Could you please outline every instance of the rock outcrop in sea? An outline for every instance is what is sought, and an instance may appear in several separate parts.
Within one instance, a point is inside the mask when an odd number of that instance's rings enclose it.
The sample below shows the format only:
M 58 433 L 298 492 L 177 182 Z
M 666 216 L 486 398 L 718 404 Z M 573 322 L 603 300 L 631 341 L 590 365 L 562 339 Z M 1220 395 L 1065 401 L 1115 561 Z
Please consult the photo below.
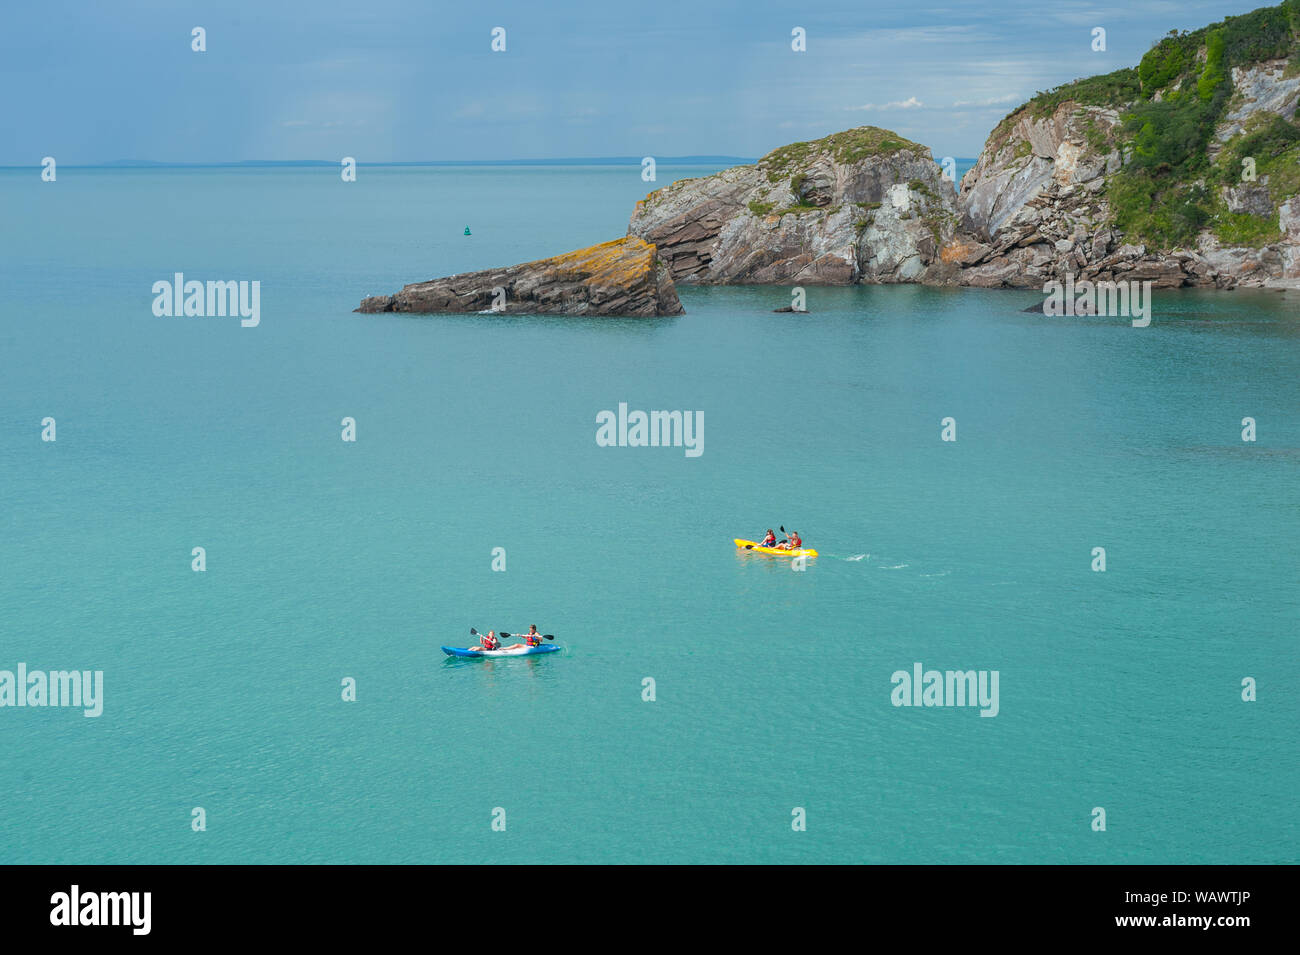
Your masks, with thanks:
M 703 178 L 679 180 L 639 201 L 629 223 L 629 233 L 655 245 L 676 281 L 706 284 L 798 284 L 845 285 L 861 282 L 915 282 L 925 280 L 939 263 L 939 250 L 951 237 L 959 217 L 954 186 L 944 178 L 929 149 L 886 130 L 868 126 L 773 150 L 753 165 L 735 167 Z
M 1300 0 L 1288 0 L 1188 33 L 1170 32 L 1135 67 L 1077 81 L 1038 95 L 1012 112 L 993 131 L 958 194 L 926 147 L 871 125 L 777 148 L 754 164 L 671 183 L 637 203 L 626 238 L 547 260 L 409 285 L 395 295 L 367 298 L 357 311 L 499 311 L 565 314 L 670 315 L 683 312 L 673 283 L 803 285 L 910 283 L 1042 289 L 1048 281 L 1151 282 L 1156 287 L 1300 287 Z
M 626 237 L 554 257 L 508 267 L 465 273 L 408 285 L 395 294 L 367 297 L 355 311 L 362 312 L 466 313 L 471 312 L 622 316 L 661 316 L 682 314 L 683 310 L 667 268 L 659 259 L 654 246 L 634 237 Z

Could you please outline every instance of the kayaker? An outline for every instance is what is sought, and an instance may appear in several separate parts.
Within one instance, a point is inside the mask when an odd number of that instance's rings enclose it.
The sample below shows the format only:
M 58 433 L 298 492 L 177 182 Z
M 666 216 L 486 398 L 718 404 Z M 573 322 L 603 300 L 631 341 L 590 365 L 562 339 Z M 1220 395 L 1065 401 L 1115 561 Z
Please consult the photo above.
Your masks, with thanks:
M 797 531 L 791 531 L 787 540 L 775 546 L 779 549 L 793 550 L 802 548 L 802 541 Z
M 490 631 L 485 635 L 479 634 L 480 647 L 470 648 L 476 651 L 480 651 L 484 650 L 493 651 L 501 649 L 501 644 L 494 631 Z
M 507 650 L 517 650 L 539 646 L 543 644 L 543 636 L 537 630 L 536 625 L 530 625 L 528 634 L 516 634 L 525 641 L 521 644 L 517 643 L 504 648 Z
M 772 547 L 776 545 L 776 536 L 773 530 L 769 528 L 759 546 L 766 547 Z

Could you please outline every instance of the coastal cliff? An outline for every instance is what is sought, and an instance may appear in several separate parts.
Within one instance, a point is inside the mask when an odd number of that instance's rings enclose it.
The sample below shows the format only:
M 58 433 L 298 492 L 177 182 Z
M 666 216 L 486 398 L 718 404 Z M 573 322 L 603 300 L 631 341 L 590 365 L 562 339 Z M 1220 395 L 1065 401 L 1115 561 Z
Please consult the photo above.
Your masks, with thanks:
M 1230 18 L 1191 33 L 1171 33 L 1152 48 L 1137 67 L 1071 83 L 1039 95 L 1014 111 L 992 132 L 977 163 L 962 180 L 962 230 L 941 254 L 961 266 L 959 285 L 1037 287 L 1051 279 L 1151 280 L 1156 287 L 1300 287 L 1300 126 L 1295 122 L 1300 90 L 1300 0 Z
M 654 246 L 631 236 L 557 256 L 509 267 L 472 272 L 408 285 L 395 294 L 364 298 L 356 312 L 464 313 L 469 312 L 625 316 L 652 316 L 679 315 L 683 310 L 667 268 L 660 262 Z
M 869 126 L 775 149 L 753 165 L 734 167 L 704 178 L 680 180 L 647 196 L 637 204 L 627 232 L 655 245 L 676 281 L 704 284 L 813 284 L 836 285 L 922 281 L 939 262 L 938 251 L 951 238 L 958 219 L 955 191 L 931 157 L 929 149 L 888 131 Z

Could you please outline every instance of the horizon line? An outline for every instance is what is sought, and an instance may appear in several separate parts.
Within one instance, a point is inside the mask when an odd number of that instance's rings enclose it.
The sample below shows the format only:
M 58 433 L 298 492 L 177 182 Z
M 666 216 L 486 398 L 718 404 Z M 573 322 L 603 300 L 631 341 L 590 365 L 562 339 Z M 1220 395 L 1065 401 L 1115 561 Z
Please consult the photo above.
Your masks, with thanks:
M 643 157 L 561 157 L 557 158 L 445 160 L 359 161 L 356 166 L 377 167 L 451 166 L 608 165 L 641 165 Z M 201 168 L 303 166 L 324 167 L 339 167 L 341 160 L 296 159 L 290 160 L 179 161 L 135 159 L 121 159 L 109 161 L 60 164 L 67 168 Z M 751 165 L 757 162 L 758 158 L 724 155 L 703 155 L 654 157 L 656 164 L 712 164 Z M 0 164 L 0 169 L 40 169 L 40 162 L 29 164 Z M 978 157 L 954 157 L 959 161 L 973 160 Z
M 66 168 L 194 167 L 269 166 L 311 166 L 334 167 L 340 166 L 343 160 L 297 159 L 282 160 L 262 159 L 234 160 L 191 160 L 118 159 L 109 161 L 87 162 L 70 162 L 62 165 Z M 539 165 L 626 164 L 640 166 L 644 157 L 616 157 L 575 157 L 508 159 L 403 160 L 385 161 L 356 161 L 357 166 L 381 167 L 392 166 L 520 165 Z M 752 164 L 758 160 L 749 156 L 705 155 L 654 157 L 657 164 L 673 162 L 734 162 L 740 164 Z M 0 164 L 0 169 L 21 169 L 40 168 L 40 162 L 28 164 Z

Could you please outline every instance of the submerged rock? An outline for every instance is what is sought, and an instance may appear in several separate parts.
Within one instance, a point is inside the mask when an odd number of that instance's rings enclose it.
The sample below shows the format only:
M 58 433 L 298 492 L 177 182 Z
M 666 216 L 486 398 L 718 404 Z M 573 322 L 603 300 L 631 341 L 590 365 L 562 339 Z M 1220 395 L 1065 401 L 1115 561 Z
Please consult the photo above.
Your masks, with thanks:
M 503 268 L 483 270 L 408 285 L 395 294 L 364 298 L 356 312 L 543 314 L 621 316 L 660 316 L 684 313 L 668 270 L 658 257 L 655 246 L 634 237 L 626 237 L 554 257 Z
M 711 284 L 796 284 L 847 285 L 857 283 L 919 282 L 948 265 L 939 260 L 939 251 L 951 235 L 957 220 L 956 194 L 927 148 L 888 131 L 868 126 L 849 130 L 814 141 L 787 145 L 767 154 L 755 165 L 734 167 L 704 178 L 680 180 L 639 201 L 629 224 L 629 234 L 655 244 L 677 281 Z
M 1093 314 L 1093 306 L 1089 300 L 1085 299 L 1071 304 L 1071 314 L 1074 316 L 1084 316 Z M 1047 301 L 1045 300 L 1020 310 L 1026 313 L 1048 314 L 1046 309 Z

